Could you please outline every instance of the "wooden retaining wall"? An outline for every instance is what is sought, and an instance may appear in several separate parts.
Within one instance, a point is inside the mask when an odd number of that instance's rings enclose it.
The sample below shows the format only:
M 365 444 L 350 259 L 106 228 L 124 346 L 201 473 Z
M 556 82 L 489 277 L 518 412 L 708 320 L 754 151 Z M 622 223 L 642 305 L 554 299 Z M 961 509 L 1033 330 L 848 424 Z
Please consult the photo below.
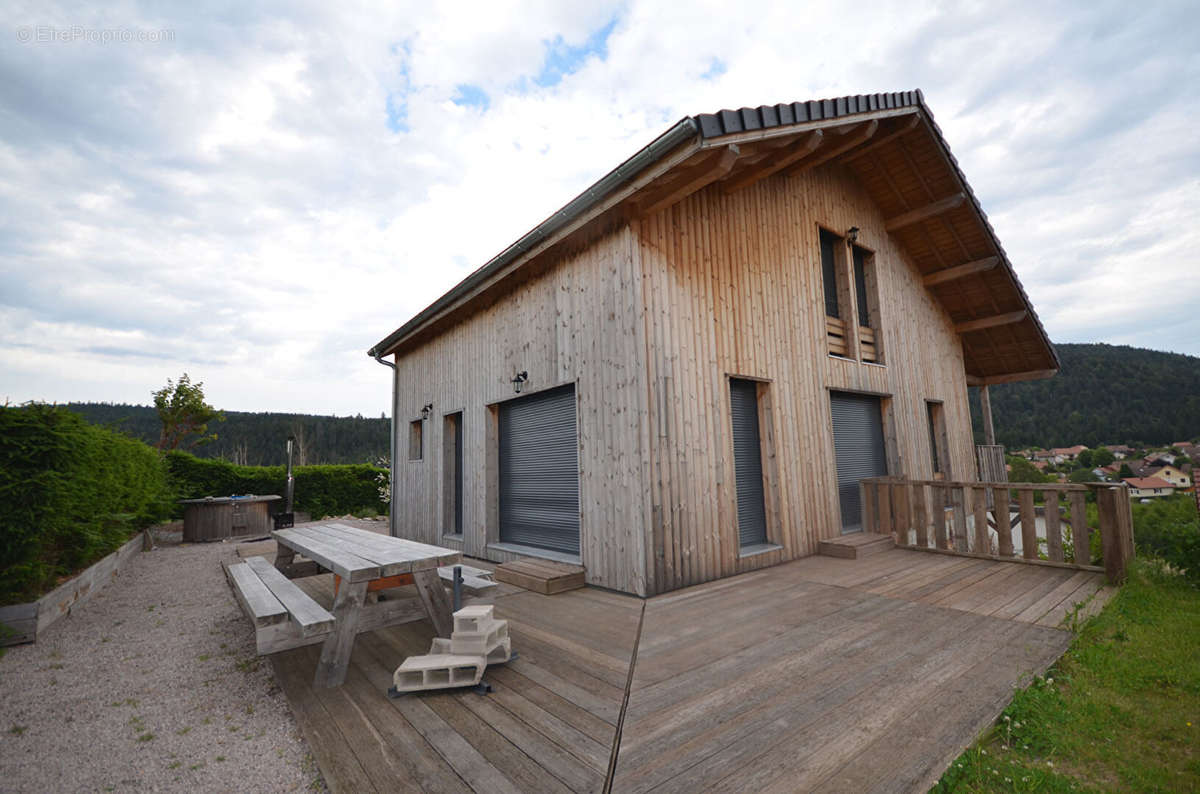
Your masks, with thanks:
M 75 606 L 85 602 L 117 576 L 120 571 L 128 566 L 134 555 L 141 551 L 144 543 L 143 533 L 138 533 L 120 548 L 34 602 L 0 607 L 0 622 L 18 634 L 0 639 L 0 645 L 10 645 L 35 642 L 38 636 L 54 623 L 69 614 Z

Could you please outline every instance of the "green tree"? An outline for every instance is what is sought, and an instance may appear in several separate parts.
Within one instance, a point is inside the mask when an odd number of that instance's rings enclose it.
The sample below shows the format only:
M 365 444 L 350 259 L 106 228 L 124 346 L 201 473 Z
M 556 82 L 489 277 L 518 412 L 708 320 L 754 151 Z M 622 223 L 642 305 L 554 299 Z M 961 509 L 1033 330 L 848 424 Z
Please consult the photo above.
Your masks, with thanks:
M 1122 463 L 1118 475 L 1118 477 L 1122 479 L 1127 478 L 1131 478 L 1135 476 L 1133 471 L 1128 463 Z
M 1113 452 L 1106 447 L 1100 447 L 1092 451 L 1092 461 L 1095 466 L 1100 467 L 1106 466 L 1114 462 L 1115 456 Z
M 1051 480 L 1036 468 L 1032 463 L 1025 459 L 1017 456 L 1007 456 L 1007 462 L 1011 468 L 1009 475 L 1009 482 L 1042 483 Z
M 224 415 L 205 402 L 202 381 L 192 385 L 188 373 L 183 373 L 176 384 L 168 379 L 167 386 L 153 393 L 155 408 L 162 426 L 157 448 L 163 451 L 176 450 L 186 441 L 185 450 L 217 439 L 217 433 L 207 434 L 209 421 L 225 421 Z
M 1077 457 L 1077 461 L 1080 467 L 1089 468 L 1093 467 L 1093 462 L 1094 456 L 1093 451 L 1089 449 L 1082 450 Z
M 1100 481 L 1093 471 L 1081 468 L 1071 472 L 1067 477 L 1070 482 L 1079 484 Z

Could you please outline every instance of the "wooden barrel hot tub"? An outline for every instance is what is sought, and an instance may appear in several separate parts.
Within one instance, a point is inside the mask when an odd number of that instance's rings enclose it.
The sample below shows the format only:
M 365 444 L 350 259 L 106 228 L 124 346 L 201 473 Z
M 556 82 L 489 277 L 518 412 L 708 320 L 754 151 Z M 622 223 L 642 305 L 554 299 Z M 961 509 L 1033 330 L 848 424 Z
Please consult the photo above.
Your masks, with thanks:
M 214 497 L 180 500 L 185 506 L 184 515 L 183 542 L 199 542 L 218 541 L 233 537 L 264 535 L 269 534 L 271 527 L 270 503 L 282 499 L 277 495 L 247 495 L 243 496 Z

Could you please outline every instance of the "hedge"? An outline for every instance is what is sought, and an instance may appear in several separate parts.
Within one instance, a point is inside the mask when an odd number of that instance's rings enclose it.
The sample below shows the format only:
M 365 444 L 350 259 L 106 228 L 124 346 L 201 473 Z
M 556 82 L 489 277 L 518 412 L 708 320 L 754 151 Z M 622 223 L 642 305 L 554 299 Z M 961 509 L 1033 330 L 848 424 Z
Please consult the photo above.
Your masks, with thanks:
M 1169 497 L 1158 497 L 1148 504 L 1134 503 L 1133 508 L 1134 540 L 1138 553 L 1158 557 L 1166 561 L 1179 570 L 1195 584 L 1200 585 L 1200 520 L 1192 494 L 1176 494 Z
M 139 530 L 164 518 L 170 508 L 170 493 L 158 453 L 141 441 L 87 423 L 81 416 L 61 407 L 32 403 L 17 407 L 0 407 L 0 605 L 31 601 L 52 588 L 61 577 L 77 572 L 118 548 Z
M 313 518 L 371 511 L 385 513 L 388 506 L 379 499 L 377 475 L 385 470 L 366 464 L 338 464 L 295 467 L 294 472 L 295 509 L 310 513 Z M 286 483 L 286 468 L 282 466 L 242 466 L 219 460 L 198 458 L 185 452 L 174 451 L 165 456 L 168 480 L 179 498 L 198 498 L 209 496 L 284 494 Z M 182 515 L 181 506 L 174 513 Z

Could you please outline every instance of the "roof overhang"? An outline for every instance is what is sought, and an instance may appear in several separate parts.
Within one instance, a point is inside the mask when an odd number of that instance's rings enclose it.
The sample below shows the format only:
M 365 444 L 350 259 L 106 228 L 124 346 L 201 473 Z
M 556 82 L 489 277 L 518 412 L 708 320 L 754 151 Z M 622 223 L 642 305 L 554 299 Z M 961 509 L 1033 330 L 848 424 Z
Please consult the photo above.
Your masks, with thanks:
M 921 273 L 926 287 L 948 313 L 962 342 L 968 385 L 981 385 L 1049 377 L 1059 370 L 1059 360 L 1010 262 L 918 90 L 750 108 L 685 118 L 368 351 L 375 357 L 404 352 L 497 300 L 517 285 L 545 270 L 565 248 L 582 244 L 630 218 L 661 212 L 692 193 L 715 184 L 725 193 L 735 193 L 776 174 L 794 174 L 834 162 L 853 172 L 886 218 L 886 229 L 904 248 Z

